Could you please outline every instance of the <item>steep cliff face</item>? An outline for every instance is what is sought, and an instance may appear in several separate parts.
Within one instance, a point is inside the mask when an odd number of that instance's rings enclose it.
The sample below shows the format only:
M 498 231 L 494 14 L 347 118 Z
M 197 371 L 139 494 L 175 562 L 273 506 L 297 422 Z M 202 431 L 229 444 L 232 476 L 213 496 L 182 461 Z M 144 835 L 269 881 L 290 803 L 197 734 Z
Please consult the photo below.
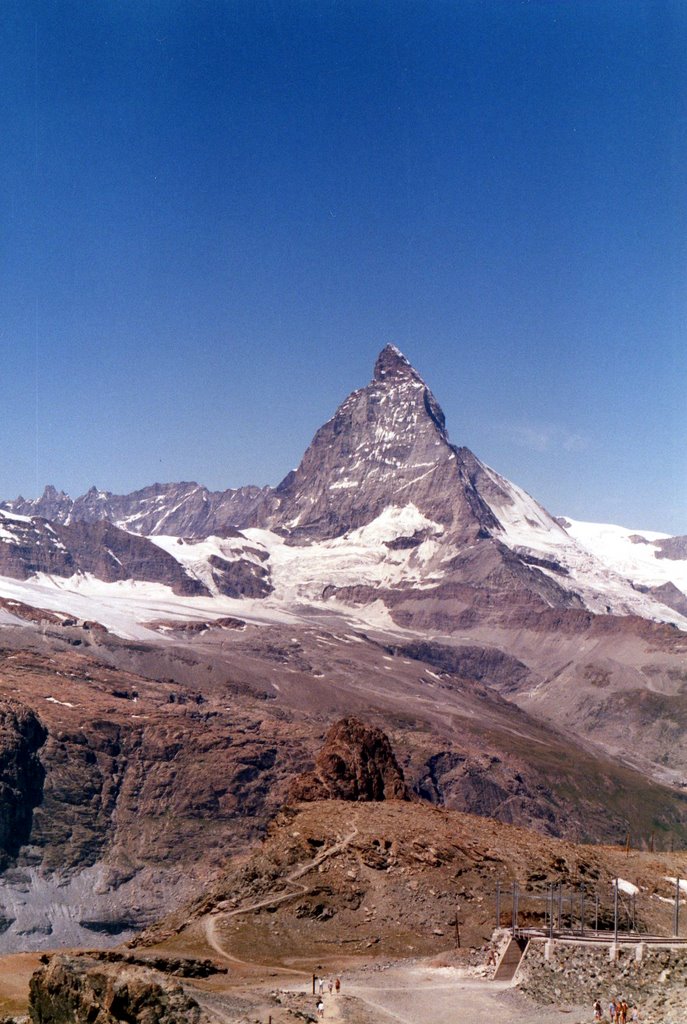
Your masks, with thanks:
M 16 700 L 0 699 L 0 869 L 6 867 L 18 854 L 21 848 L 29 842 L 32 830 L 34 811 L 42 798 L 45 772 L 39 756 L 47 735 L 46 730 L 33 710 Z
M 166 584 L 176 593 L 190 596 L 210 593 L 200 580 L 186 572 L 183 566 L 166 551 L 145 538 L 124 531 L 104 520 L 93 523 L 83 522 L 68 526 L 53 524 L 39 518 L 30 518 L 0 511 L 0 576 L 23 580 L 40 573 L 66 578 L 78 573 L 91 575 L 106 582 L 133 580 Z

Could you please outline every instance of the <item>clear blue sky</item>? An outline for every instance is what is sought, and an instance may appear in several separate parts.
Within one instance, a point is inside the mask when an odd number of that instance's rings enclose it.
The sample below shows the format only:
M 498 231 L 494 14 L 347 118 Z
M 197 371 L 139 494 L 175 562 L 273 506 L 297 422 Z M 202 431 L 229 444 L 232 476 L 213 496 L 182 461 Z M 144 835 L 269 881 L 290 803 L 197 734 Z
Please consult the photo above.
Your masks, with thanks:
M 368 382 L 377 350 L 395 342 L 426 378 L 446 412 L 451 437 L 528 490 L 553 513 L 687 534 L 687 5 L 682 1 L 518 0 L 222 0 L 123 0 L 39 2 L 4 0 L 0 9 L 0 80 L 2 103 L 0 395 L 3 432 L 0 496 L 36 496 L 48 481 L 76 496 L 92 484 L 120 493 L 160 480 L 195 479 L 213 488 L 278 481 L 299 459 L 313 433 L 349 391 Z

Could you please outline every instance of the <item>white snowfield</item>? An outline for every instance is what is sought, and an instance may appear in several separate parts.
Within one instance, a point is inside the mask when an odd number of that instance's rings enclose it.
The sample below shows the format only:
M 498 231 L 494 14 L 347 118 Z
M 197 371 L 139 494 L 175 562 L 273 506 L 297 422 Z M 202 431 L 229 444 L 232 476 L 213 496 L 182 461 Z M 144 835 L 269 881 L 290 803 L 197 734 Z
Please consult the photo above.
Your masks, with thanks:
M 634 589 L 634 585 L 651 586 L 671 582 L 687 595 L 687 561 L 655 557 L 659 549 L 652 543 L 669 535 L 634 531 L 625 528 L 565 520 L 569 527 L 565 528 L 528 494 L 486 466 L 486 471 L 502 494 L 499 498 L 489 500 L 490 507 L 501 524 L 504 532 L 495 534 L 515 552 L 558 563 L 564 573 L 540 564 L 536 567 L 580 596 L 587 608 L 597 613 L 634 614 L 657 621 L 669 621 L 687 630 L 687 619 L 650 595 L 645 595 Z M 632 536 L 643 538 L 647 543 L 630 540 Z
M 197 541 L 157 535 L 148 538 L 179 561 L 189 575 L 201 581 L 210 592 L 209 596 L 190 597 L 176 594 L 164 584 L 137 581 L 105 582 L 85 573 L 66 578 L 41 574 L 24 581 L 0 577 L 0 597 L 82 619 L 96 620 L 125 639 L 161 639 L 149 624 L 157 620 L 206 621 L 225 616 L 238 617 L 252 623 L 297 623 L 326 611 L 343 617 L 354 627 L 404 632 L 394 623 L 381 599 L 370 603 L 358 602 L 354 589 L 346 602 L 331 591 L 362 587 L 371 590 L 405 586 L 429 590 L 441 581 L 455 549 L 444 540 L 444 528 L 409 503 L 402 507 L 388 506 L 373 522 L 339 537 L 302 546 L 287 546 L 281 536 L 264 529 L 247 529 L 237 538 L 212 537 Z M 491 507 L 504 528 L 495 535 L 518 552 L 560 564 L 566 573 L 539 564 L 536 568 L 580 595 L 587 607 L 596 612 L 633 613 L 661 621 L 672 621 L 687 630 L 687 620 L 655 600 L 634 590 L 630 581 L 580 543 L 527 494 L 494 473 L 493 479 L 501 496 Z M 210 561 L 213 556 L 228 561 L 241 559 L 269 569 L 273 592 L 266 598 L 230 598 L 219 593 Z M 21 620 L 9 610 L 0 610 L 1 624 L 16 624 Z M 645 559 L 650 546 L 623 540 L 622 544 L 637 549 Z M 664 558 L 657 563 L 668 572 L 683 564 Z M 415 538 L 413 546 L 393 545 L 403 538 Z M 630 536 L 631 531 L 602 527 L 618 531 L 617 536 Z
M 673 559 L 660 556 L 661 549 L 656 542 L 670 539 L 670 535 L 649 531 L 628 529 L 617 525 L 582 522 L 566 518 L 566 532 L 600 561 L 638 583 L 648 586 L 658 586 L 670 582 L 687 594 L 687 559 Z
M 194 543 L 175 537 L 154 536 L 149 539 L 174 556 L 190 574 L 204 582 L 212 595 L 192 597 L 174 594 L 168 585 L 138 581 L 104 582 L 87 573 L 65 578 L 40 573 L 25 581 L 0 577 L 0 597 L 85 620 L 96 620 L 124 639 L 160 639 L 160 634 L 152 630 L 149 624 L 157 620 L 206 621 L 227 616 L 239 617 L 253 623 L 299 623 L 310 611 L 321 614 L 323 610 L 338 613 L 356 627 L 381 628 L 389 632 L 401 632 L 381 600 L 355 607 L 322 595 L 328 586 L 388 585 L 409 582 L 416 586 L 432 586 L 436 580 L 427 567 L 436 554 L 442 527 L 423 516 L 414 505 L 387 509 L 373 522 L 340 538 L 303 547 L 288 547 L 279 535 L 260 529 L 245 530 L 245 539 L 212 537 Z M 238 558 L 269 565 L 274 592 L 266 598 L 229 598 L 218 592 L 208 559 L 214 555 L 227 560 Z M 420 530 L 427 537 L 416 547 L 391 551 L 386 545 L 401 537 L 411 537 Z M 20 620 L 6 612 L 0 621 L 17 624 Z

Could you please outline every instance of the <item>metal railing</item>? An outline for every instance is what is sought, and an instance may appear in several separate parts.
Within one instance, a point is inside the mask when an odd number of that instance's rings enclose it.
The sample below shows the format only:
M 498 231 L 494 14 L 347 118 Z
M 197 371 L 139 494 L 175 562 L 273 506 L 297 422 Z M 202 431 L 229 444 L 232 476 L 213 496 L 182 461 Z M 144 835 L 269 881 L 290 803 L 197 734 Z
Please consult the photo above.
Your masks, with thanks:
M 532 931 L 545 936 L 612 937 L 617 941 L 619 937 L 649 937 L 650 929 L 654 937 L 680 938 L 680 911 L 687 895 L 679 878 L 675 880 L 673 899 L 623 886 L 622 880 L 616 879 L 608 886 L 550 884 L 538 889 L 531 884 L 523 885 L 517 881 L 504 884 L 497 882 L 495 897 L 495 918 L 497 927 L 507 927 L 514 935 Z

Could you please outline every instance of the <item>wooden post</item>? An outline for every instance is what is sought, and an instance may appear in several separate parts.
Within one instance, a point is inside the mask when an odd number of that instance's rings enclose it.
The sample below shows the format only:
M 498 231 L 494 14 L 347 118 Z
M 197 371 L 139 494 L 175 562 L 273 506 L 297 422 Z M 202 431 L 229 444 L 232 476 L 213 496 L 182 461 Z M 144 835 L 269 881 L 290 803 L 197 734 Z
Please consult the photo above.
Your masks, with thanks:
M 676 879 L 675 901 L 674 914 L 674 925 L 673 932 L 675 937 L 679 937 L 679 910 L 680 888 L 680 879 L 678 876 Z
M 456 933 L 457 947 L 459 948 L 461 947 L 461 943 L 459 926 L 458 905 L 456 906 L 455 921 L 455 927 Z
M 496 886 L 496 928 L 499 929 L 500 927 L 500 894 L 501 896 L 500 887 L 500 881 L 497 881 Z

